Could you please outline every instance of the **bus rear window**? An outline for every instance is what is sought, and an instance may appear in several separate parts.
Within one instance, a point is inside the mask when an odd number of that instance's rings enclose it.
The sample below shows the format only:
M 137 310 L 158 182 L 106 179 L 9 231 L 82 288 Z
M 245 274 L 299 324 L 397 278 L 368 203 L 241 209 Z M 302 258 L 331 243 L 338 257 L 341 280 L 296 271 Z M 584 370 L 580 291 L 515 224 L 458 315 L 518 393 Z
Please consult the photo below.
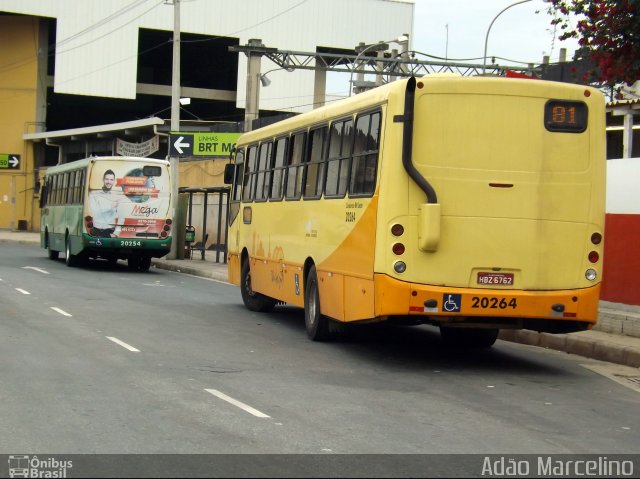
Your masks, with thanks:
M 544 121 L 546 130 L 553 132 L 579 133 L 586 130 L 587 126 L 588 109 L 586 104 L 582 102 L 554 100 L 551 100 L 546 103 Z
M 152 177 L 150 176 L 157 177 L 161 176 L 162 172 L 162 171 L 161 167 L 157 166 L 148 166 L 148 165 L 143 167 L 143 176 Z

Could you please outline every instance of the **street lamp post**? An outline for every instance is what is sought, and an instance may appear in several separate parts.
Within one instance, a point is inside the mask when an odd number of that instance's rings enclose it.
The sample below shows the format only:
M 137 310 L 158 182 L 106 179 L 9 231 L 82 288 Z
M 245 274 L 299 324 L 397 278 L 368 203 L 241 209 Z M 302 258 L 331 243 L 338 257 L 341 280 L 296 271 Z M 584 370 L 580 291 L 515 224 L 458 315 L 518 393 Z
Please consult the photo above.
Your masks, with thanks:
M 483 60 L 483 76 L 486 72 L 486 61 L 487 55 L 488 39 L 489 33 L 493 24 L 500 15 L 510 8 L 514 6 L 532 1 L 533 0 L 521 0 L 506 7 L 502 10 L 494 17 L 489 26 L 486 35 L 485 40 Z
M 354 67 L 351 72 L 349 84 L 350 86 L 349 95 L 350 97 L 353 89 L 353 70 L 358 67 L 358 62 L 363 54 L 368 51 L 372 49 L 377 47 L 379 48 L 386 45 L 388 43 L 398 43 L 404 46 L 408 43 L 409 36 L 405 34 L 391 40 L 385 41 L 381 41 L 367 46 L 362 49 L 358 54 L 355 59 L 353 63 Z M 403 48 L 404 51 L 408 50 L 408 48 Z
M 180 0 L 173 0 L 174 14 L 173 39 L 172 75 L 171 118 L 171 123 L 170 127 L 172 132 L 176 132 L 180 130 L 180 60 Z M 170 170 L 172 179 L 171 206 L 175 216 L 178 206 L 179 178 L 179 158 L 175 156 L 169 156 Z M 170 259 L 178 259 L 177 232 L 174 232 L 169 253 L 167 257 Z

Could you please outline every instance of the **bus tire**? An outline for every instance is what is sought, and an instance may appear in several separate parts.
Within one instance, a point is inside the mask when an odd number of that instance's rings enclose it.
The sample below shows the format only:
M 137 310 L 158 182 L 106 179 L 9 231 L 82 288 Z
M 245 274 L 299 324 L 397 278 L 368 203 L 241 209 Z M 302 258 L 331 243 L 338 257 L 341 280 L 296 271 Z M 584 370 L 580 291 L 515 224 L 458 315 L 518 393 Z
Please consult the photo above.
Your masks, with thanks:
M 321 314 L 320 309 L 320 300 L 319 295 L 317 274 L 315 266 L 312 265 L 307 275 L 305 283 L 305 299 L 304 303 L 305 325 L 308 337 L 314 341 L 325 341 L 329 339 L 331 335 L 330 329 L 329 318 Z
M 45 247 L 47 248 L 48 258 L 52 260 L 57 260 L 59 256 L 59 251 L 55 250 L 54 251 L 51 247 L 49 235 L 47 230 L 45 233 Z
M 137 256 L 130 256 L 127 261 L 128 269 L 131 271 L 138 271 L 140 266 L 140 258 Z
M 243 261 L 241 271 L 241 293 L 244 304 L 249 310 L 259 312 L 269 312 L 276 306 L 277 301 L 260 293 L 253 291 L 251 284 L 251 277 L 249 261 L 248 259 Z
M 495 328 L 456 328 L 441 326 L 440 328 L 441 338 L 446 345 L 467 348 L 489 348 L 494 344 L 498 337 L 499 329 Z
M 78 258 L 74 255 L 71 254 L 70 241 L 68 234 L 65 239 L 65 263 L 68 267 L 72 267 L 76 266 L 78 262 Z
M 151 257 L 149 256 L 143 256 L 139 258 L 138 270 L 142 271 L 146 271 L 145 272 L 149 270 L 151 265 Z

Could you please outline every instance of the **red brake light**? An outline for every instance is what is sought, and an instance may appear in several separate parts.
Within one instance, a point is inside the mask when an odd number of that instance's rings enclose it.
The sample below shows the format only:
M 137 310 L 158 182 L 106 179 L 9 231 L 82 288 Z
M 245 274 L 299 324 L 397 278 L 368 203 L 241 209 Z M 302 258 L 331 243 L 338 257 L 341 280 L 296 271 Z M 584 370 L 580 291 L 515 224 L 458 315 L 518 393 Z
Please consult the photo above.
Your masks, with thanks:
M 392 248 L 393 253 L 397 255 L 402 255 L 405 251 L 405 246 L 401 243 L 395 243 Z
M 599 256 L 598 252 L 594 251 L 591 251 L 588 256 L 588 258 L 591 263 L 595 263 L 599 260 Z

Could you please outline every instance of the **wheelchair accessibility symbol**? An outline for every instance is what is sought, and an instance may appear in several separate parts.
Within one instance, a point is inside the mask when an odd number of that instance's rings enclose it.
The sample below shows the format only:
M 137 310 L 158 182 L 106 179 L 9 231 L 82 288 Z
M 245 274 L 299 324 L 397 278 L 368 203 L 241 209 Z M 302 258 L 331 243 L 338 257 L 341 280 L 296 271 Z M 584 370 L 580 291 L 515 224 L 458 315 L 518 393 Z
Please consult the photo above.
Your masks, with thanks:
M 461 294 L 443 294 L 443 310 L 446 312 L 460 312 L 461 308 Z

